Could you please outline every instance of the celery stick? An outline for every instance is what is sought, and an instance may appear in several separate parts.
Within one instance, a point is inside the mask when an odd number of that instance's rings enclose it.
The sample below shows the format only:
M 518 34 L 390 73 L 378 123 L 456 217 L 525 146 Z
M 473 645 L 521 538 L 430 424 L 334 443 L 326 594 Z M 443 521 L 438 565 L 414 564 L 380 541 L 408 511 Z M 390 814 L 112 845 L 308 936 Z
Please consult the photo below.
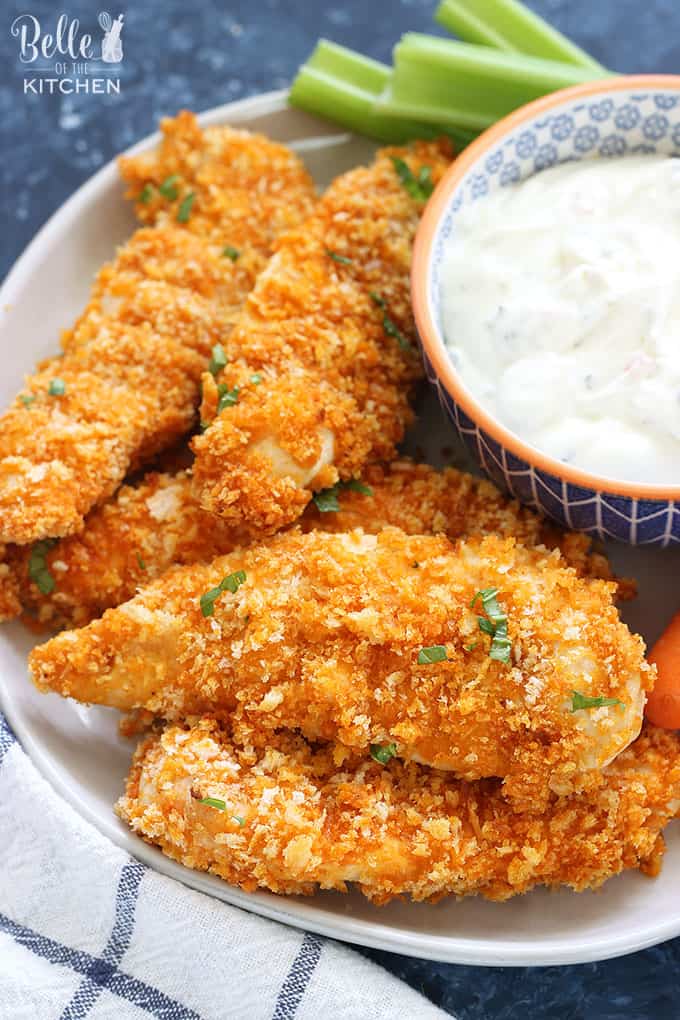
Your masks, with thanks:
M 485 128 L 524 103 L 561 88 L 610 75 L 606 71 L 495 50 L 488 47 L 440 39 L 410 32 L 404 36 L 394 51 L 395 68 L 374 108 L 376 113 L 396 117 L 409 117 L 440 125 L 454 124 L 476 132 Z
M 289 101 L 293 105 L 380 141 L 397 143 L 411 139 L 431 137 L 441 132 L 435 127 L 396 116 L 387 118 L 374 112 L 373 104 L 389 81 L 390 69 L 385 65 L 326 40 L 320 40 L 310 58 L 300 69 L 291 87 Z
M 589 55 L 532 11 L 516 0 L 443 0 L 435 13 L 435 20 L 449 31 L 459 36 L 463 41 L 485 45 L 509 52 L 523 53 L 545 59 L 561 61 L 596 70 L 603 70 L 602 66 Z

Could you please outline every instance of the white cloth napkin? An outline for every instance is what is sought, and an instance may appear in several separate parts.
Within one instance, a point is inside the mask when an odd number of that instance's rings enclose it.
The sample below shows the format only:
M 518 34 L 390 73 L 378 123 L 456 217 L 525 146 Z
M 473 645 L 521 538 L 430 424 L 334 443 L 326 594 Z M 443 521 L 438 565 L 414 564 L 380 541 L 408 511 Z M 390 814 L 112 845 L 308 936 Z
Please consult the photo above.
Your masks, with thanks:
M 106 839 L 66 804 L 37 772 L 0 714 L 0 1017 L 4 1020 L 183 1020 L 312 1020 L 325 1017 L 334 1020 L 440 1020 L 447 1015 L 396 978 L 343 945 L 257 917 L 198 893 L 145 867 Z

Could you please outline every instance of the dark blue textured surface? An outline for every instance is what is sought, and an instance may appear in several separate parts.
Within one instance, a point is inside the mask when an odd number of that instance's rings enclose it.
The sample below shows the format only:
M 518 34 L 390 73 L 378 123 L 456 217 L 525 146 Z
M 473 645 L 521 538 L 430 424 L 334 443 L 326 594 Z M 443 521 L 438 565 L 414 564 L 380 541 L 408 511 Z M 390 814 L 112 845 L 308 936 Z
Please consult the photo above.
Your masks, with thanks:
M 230 0 L 187 4 L 179 0 L 147 0 L 142 4 L 110 8 L 112 15 L 125 11 L 125 55 L 121 96 L 22 96 L 15 41 L 8 30 L 15 15 L 29 11 L 47 22 L 63 9 L 92 27 L 103 5 L 73 1 L 56 7 L 51 0 L 4 1 L 0 23 L 0 136 L 2 140 L 0 166 L 0 276 L 4 274 L 43 221 L 74 189 L 107 159 L 153 129 L 159 117 L 183 107 L 199 110 L 285 84 L 321 34 L 387 60 L 393 43 L 404 30 L 430 31 L 434 0 Z M 462 1020 L 620 1020 L 663 1020 L 680 1017 L 680 944 L 679 940 L 621 960 L 578 967 L 507 970 L 433 964 L 378 952 L 367 953 Z M 669 0 L 534 0 L 533 6 L 609 66 L 624 71 L 680 71 L 680 1 Z

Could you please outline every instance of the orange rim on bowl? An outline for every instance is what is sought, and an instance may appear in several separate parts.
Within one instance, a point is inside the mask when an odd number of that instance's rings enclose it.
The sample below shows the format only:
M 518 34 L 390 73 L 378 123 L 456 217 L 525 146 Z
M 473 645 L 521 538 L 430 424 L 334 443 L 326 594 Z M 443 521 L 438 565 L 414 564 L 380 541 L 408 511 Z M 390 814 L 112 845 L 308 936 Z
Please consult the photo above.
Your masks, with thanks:
M 523 123 L 574 98 L 634 89 L 666 89 L 680 93 L 680 75 L 631 75 L 591 82 L 561 90 L 527 104 L 498 122 L 467 147 L 442 178 L 427 206 L 416 235 L 412 267 L 412 299 L 416 323 L 424 351 L 447 391 L 465 413 L 495 440 L 516 456 L 547 473 L 581 487 L 644 500 L 680 501 L 680 485 L 668 486 L 620 481 L 586 472 L 551 457 L 523 441 L 489 414 L 471 395 L 456 372 L 439 329 L 432 316 L 428 299 L 428 281 L 431 253 L 437 227 L 453 193 L 468 171 L 490 147 Z

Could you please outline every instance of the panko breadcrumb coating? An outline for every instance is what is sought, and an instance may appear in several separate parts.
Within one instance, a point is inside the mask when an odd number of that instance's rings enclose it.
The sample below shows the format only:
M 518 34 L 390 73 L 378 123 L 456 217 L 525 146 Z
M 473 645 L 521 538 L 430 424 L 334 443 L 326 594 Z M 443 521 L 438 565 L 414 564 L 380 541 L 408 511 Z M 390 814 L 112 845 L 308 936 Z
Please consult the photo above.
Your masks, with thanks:
M 128 472 L 189 431 L 200 399 L 200 377 L 207 368 L 211 345 L 229 336 L 230 322 L 268 258 L 277 232 L 299 222 L 310 211 L 315 197 L 312 181 L 299 160 L 284 147 L 259 136 L 224 128 L 200 129 L 194 117 L 186 113 L 164 124 L 166 139 L 159 153 L 124 159 L 121 167 L 130 181 L 143 169 L 149 172 L 149 205 L 138 199 L 144 220 L 158 227 L 139 231 L 97 277 L 90 302 L 72 330 L 63 335 L 64 354 L 27 380 L 23 391 L 0 421 L 0 541 L 21 544 L 80 531 L 86 512 L 110 496 Z M 240 247 L 236 259 L 223 254 L 228 240 L 234 237 Z M 152 186 L 155 171 L 173 176 Z M 182 203 L 189 187 L 194 197 L 190 207 Z
M 446 537 L 410 536 L 391 526 L 375 536 L 360 530 L 337 534 L 291 531 L 207 563 L 174 569 L 141 591 L 139 595 L 78 631 L 65 631 L 31 652 L 29 669 L 39 689 L 125 710 L 143 709 L 170 720 L 206 713 L 230 720 L 237 740 L 262 745 L 277 728 L 300 729 L 304 735 L 367 753 L 371 745 L 386 746 L 401 757 L 457 772 L 464 779 L 504 776 L 507 795 L 534 803 L 549 790 L 565 794 L 597 778 L 597 772 L 637 736 L 654 670 L 644 660 L 644 644 L 619 619 L 609 582 L 580 579 L 555 553 L 524 548 L 513 539 L 473 538 L 452 545 Z M 497 587 L 498 601 L 507 618 L 509 662 L 494 659 L 485 608 L 475 593 Z M 579 708 L 573 692 L 596 702 Z
M 202 128 L 194 114 L 184 110 L 174 117 L 161 120 L 161 141 L 156 149 L 139 155 L 119 157 L 119 172 L 128 186 L 127 197 L 135 201 L 135 213 L 145 225 L 170 226 L 177 224 L 188 196 L 193 195 L 188 215 L 181 226 L 204 242 L 219 246 L 220 252 L 226 246 L 238 253 L 233 264 L 243 271 L 247 266 L 252 282 L 264 266 L 275 238 L 300 222 L 311 211 L 315 197 L 314 185 L 302 162 L 285 146 L 261 135 L 221 125 Z
M 412 243 L 423 205 L 404 187 L 394 161 L 406 163 L 415 176 L 428 166 L 434 183 L 440 178 L 452 158 L 448 143 L 420 143 L 405 149 L 382 149 L 370 167 L 355 169 L 335 179 L 305 223 L 279 238 L 277 251 L 247 300 L 227 343 L 231 359 L 218 378 L 204 377 L 201 418 L 206 430 L 192 442 L 196 457 L 194 480 L 202 505 L 237 526 L 244 525 L 255 533 L 272 532 L 298 519 L 315 490 L 360 475 L 367 462 L 392 459 L 411 417 L 409 406 L 410 387 L 421 371 L 410 302 L 409 277 Z
M 55 585 L 53 592 L 43 594 L 29 576 L 31 547 L 13 547 L 5 552 L 4 601 L 0 595 L 0 619 L 20 614 L 22 606 L 44 625 L 82 626 L 135 595 L 137 589 L 155 579 L 173 565 L 207 561 L 231 551 L 247 537 L 225 521 L 200 508 L 187 472 L 147 474 L 136 487 L 124 485 L 111 501 L 89 513 L 83 533 L 62 539 L 44 554 Z M 566 562 L 584 576 L 612 578 L 606 557 L 591 551 L 591 540 L 583 534 L 563 532 L 503 495 L 488 482 L 451 468 L 441 471 L 403 459 L 387 467 L 372 464 L 362 476 L 371 493 L 343 489 L 338 494 L 339 510 L 321 513 L 312 502 L 301 519 L 303 530 L 348 531 L 361 526 L 368 532 L 377 532 L 387 525 L 399 526 L 408 534 L 444 534 L 452 540 L 474 534 L 513 536 L 525 545 L 558 547 Z M 3 589 L 3 574 L 0 566 L 0 594 Z
M 551 799 L 542 814 L 514 812 L 493 781 L 465 784 L 448 774 L 393 760 L 387 766 L 354 757 L 339 768 L 329 747 L 312 749 L 302 738 L 283 733 L 275 735 L 264 752 L 238 746 L 216 722 L 206 719 L 190 728 L 172 727 L 145 740 L 137 751 L 124 796 L 117 802 L 117 814 L 146 840 L 189 868 L 209 871 L 250 892 L 261 886 L 279 894 L 312 894 L 317 888 L 344 891 L 354 882 L 368 899 L 379 905 L 404 894 L 415 900 L 437 900 L 443 896 L 479 894 L 491 900 L 504 900 L 538 886 L 568 886 L 577 891 L 596 887 L 624 870 L 638 868 L 651 875 L 658 873 L 665 845 L 661 831 L 680 809 L 680 746 L 676 735 L 647 725 L 641 736 L 606 769 L 601 787 L 581 795 Z M 217 808 L 200 802 L 207 797 L 218 802 Z

